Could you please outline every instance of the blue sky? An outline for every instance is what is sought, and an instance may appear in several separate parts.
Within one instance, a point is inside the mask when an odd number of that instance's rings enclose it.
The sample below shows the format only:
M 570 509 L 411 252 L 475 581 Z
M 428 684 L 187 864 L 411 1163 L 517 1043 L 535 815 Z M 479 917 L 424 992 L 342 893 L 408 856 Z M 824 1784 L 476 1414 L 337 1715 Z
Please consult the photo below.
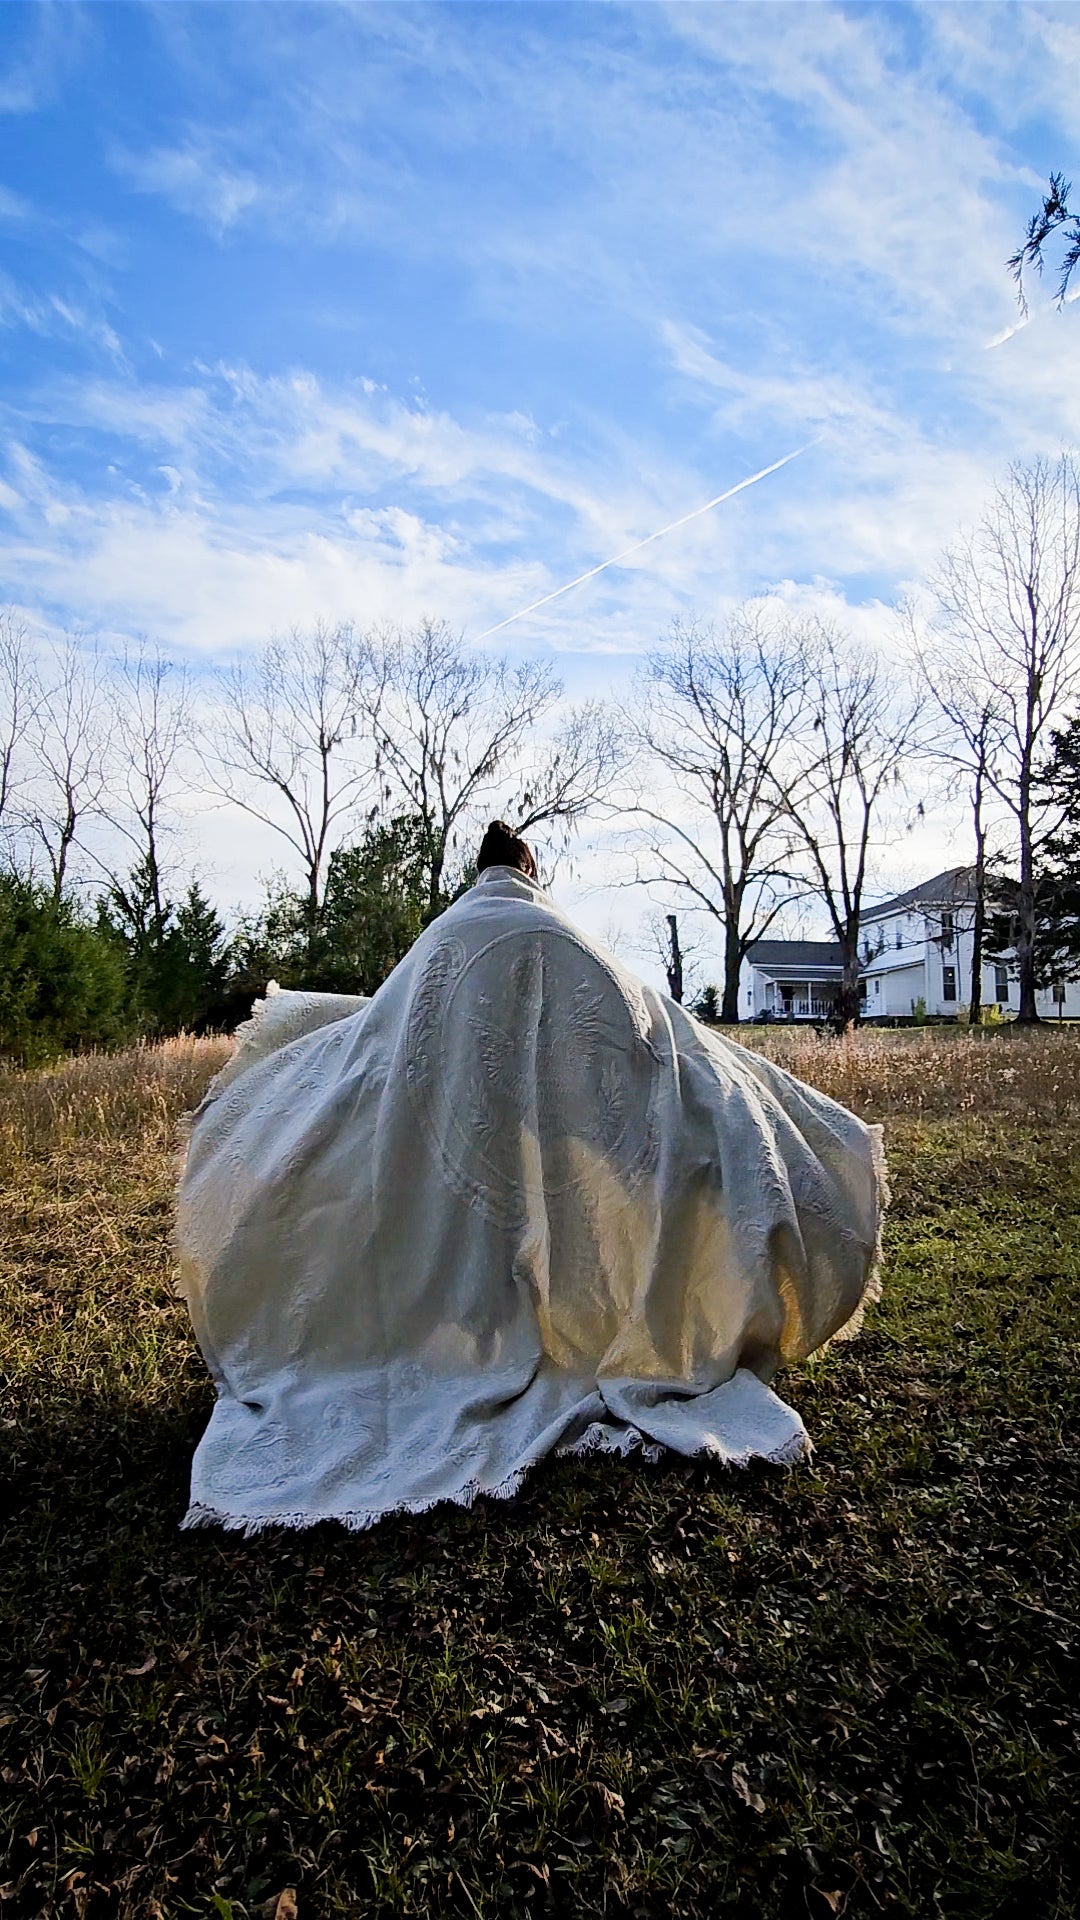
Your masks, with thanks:
M 473 635 L 807 440 L 812 447 L 779 473 L 500 636 L 525 649 L 556 648 L 571 688 L 617 685 L 677 613 L 709 614 L 765 588 L 836 613 L 869 639 L 1009 460 L 1080 438 L 1079 309 L 1054 310 L 1048 285 L 1022 327 L 1004 264 L 1051 168 L 1079 174 L 1080 10 L 1070 5 L 535 5 L 11 4 L 0 9 L 0 594 L 43 624 L 73 623 L 111 639 L 144 632 L 208 662 L 317 615 L 400 620 L 442 614 Z

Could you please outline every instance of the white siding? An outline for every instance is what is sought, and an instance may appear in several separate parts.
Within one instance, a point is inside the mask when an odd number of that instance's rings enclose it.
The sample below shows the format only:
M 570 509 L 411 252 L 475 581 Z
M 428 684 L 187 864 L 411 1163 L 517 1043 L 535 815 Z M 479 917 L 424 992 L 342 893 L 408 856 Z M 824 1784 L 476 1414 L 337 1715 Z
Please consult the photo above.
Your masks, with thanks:
M 881 997 L 883 1003 L 881 1012 L 884 1017 L 911 1016 L 915 1000 L 925 997 L 924 968 L 921 962 L 892 969 L 883 977 Z

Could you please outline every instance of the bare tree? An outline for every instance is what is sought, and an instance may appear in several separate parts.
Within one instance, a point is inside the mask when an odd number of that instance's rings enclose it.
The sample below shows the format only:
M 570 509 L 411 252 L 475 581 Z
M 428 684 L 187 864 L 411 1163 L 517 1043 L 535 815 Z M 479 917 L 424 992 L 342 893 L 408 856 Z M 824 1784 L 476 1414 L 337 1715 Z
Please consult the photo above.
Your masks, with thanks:
M 35 762 L 31 804 L 26 810 L 27 826 L 45 850 L 51 874 L 54 900 L 60 901 L 81 824 L 103 812 L 107 783 L 107 695 L 98 647 L 69 632 L 50 649 L 28 735 Z
M 699 956 L 704 945 L 700 936 L 686 939 L 680 928 L 678 914 L 653 910 L 644 917 L 637 949 L 662 968 L 666 978 L 670 997 L 679 1004 L 683 1004 L 687 993 L 694 991 L 700 976 Z
M 559 701 L 552 730 L 534 729 L 527 737 L 528 745 L 515 771 L 515 791 L 510 804 L 519 834 L 545 830 L 549 848 L 559 840 L 564 845 L 575 826 L 607 797 L 628 756 L 624 738 L 613 711 L 600 701 L 564 706 Z
M 932 760 L 944 768 L 948 787 L 954 792 L 958 784 L 966 788 L 970 806 L 975 854 L 970 924 L 972 947 L 969 992 L 969 1025 L 981 1025 L 982 976 L 986 939 L 989 874 L 987 810 L 992 771 L 1000 733 L 999 695 L 984 679 L 979 661 L 958 648 L 956 636 L 924 632 L 911 605 L 900 609 L 919 679 L 929 698 L 937 722 L 927 734 L 926 749 Z
M 0 610 L 0 829 L 6 837 L 10 833 L 12 804 L 28 772 L 22 757 L 29 729 L 32 725 L 40 698 L 40 686 L 27 627 L 11 610 Z
M 385 634 L 378 645 L 378 669 L 367 696 L 367 721 L 375 742 L 383 802 L 406 810 L 419 822 L 427 874 L 429 915 L 442 904 L 450 860 L 461 855 L 465 830 L 475 830 L 485 812 L 502 811 L 522 833 L 548 823 L 568 829 L 608 790 L 616 757 L 615 734 L 601 707 L 594 703 L 559 716 L 562 686 L 550 664 L 540 661 L 508 662 L 505 658 L 472 650 L 443 622 L 424 621 L 412 632 Z
M 111 870 L 110 879 L 116 899 L 140 933 L 152 946 L 161 942 L 169 911 L 164 895 L 166 842 L 172 830 L 170 811 L 183 754 L 192 742 L 191 688 L 186 670 L 168 658 L 161 649 L 143 644 L 120 661 L 113 688 L 113 722 L 107 765 L 107 796 L 103 810 L 133 854 L 139 887 L 146 904 L 134 899 L 128 877 L 118 869 Z
M 373 754 L 361 727 L 372 673 L 369 644 L 347 622 L 332 627 L 320 622 L 310 629 L 272 640 L 253 661 L 236 664 L 223 680 L 224 706 L 219 737 L 206 748 L 204 760 L 211 789 L 278 833 L 302 861 L 309 937 L 318 924 L 327 861 L 342 824 L 375 792 Z
M 802 719 L 809 664 L 804 637 L 791 623 L 757 606 L 738 610 L 721 630 L 676 622 L 668 645 L 652 653 L 625 720 L 641 754 L 641 788 L 631 811 L 647 826 L 636 836 L 634 882 L 661 886 L 669 897 L 716 919 L 722 930 L 725 957 L 721 1020 L 737 1023 L 740 967 L 751 944 L 761 937 L 797 888 L 792 876 L 794 835 L 787 791 L 794 739 Z M 666 791 L 655 792 L 658 772 Z
M 992 713 L 990 750 L 985 763 L 985 784 L 1013 817 L 1019 865 L 1015 899 L 1020 997 L 1019 1020 L 1036 1021 L 1038 859 L 1041 846 L 1057 821 L 1040 795 L 1038 768 L 1054 725 L 1064 722 L 1067 705 L 1080 687 L 1080 471 L 1072 455 L 1012 467 L 975 529 L 945 555 L 934 583 L 941 632 L 963 652 L 975 701 Z
M 833 630 L 821 626 L 807 645 L 811 669 L 805 727 L 800 742 L 802 766 L 784 788 L 784 804 L 802 845 L 815 888 L 826 907 L 841 952 L 842 976 L 837 1005 L 838 1020 L 845 1028 L 857 1019 L 860 1007 L 858 939 L 869 864 L 876 837 L 883 831 L 889 798 L 902 787 L 905 755 L 917 744 L 920 719 L 920 705 L 873 654 L 858 649 Z

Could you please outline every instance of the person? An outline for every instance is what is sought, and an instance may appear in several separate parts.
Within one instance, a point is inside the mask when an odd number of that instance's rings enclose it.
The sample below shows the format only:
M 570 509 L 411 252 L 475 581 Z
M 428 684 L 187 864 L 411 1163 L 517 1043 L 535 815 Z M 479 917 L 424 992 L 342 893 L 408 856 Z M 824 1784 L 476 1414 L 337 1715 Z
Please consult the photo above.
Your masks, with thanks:
M 526 842 L 514 833 L 504 820 L 495 820 L 488 827 L 481 842 L 476 861 L 477 876 L 491 866 L 504 865 L 523 873 L 533 881 L 537 880 L 537 867 L 534 854 Z
M 361 1528 L 390 1513 L 514 1492 L 532 1464 L 551 1453 L 670 1449 L 730 1463 L 797 1460 L 810 1446 L 801 1418 L 771 1387 L 774 1374 L 855 1325 L 875 1291 L 885 1172 L 879 1132 L 639 981 L 577 928 L 540 886 L 532 851 L 500 820 L 483 835 L 476 883 L 430 925 L 371 999 L 269 992 L 195 1116 L 178 1200 L 181 1283 L 218 1398 L 194 1459 L 186 1522 L 247 1529 L 335 1520 Z

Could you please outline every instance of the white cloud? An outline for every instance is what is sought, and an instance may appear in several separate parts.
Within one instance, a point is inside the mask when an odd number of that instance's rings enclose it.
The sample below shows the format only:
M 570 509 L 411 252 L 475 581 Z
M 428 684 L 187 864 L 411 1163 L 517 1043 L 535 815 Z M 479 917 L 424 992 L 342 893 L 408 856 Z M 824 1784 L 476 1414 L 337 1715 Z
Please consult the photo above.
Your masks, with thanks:
M 156 148 L 141 154 L 117 147 L 112 160 L 117 171 L 139 192 L 162 195 L 180 210 L 206 222 L 220 237 L 258 200 L 259 184 L 249 171 L 239 169 L 226 160 L 204 130 L 193 132 L 181 146 Z
M 93 311 L 80 301 L 58 293 L 41 296 L 22 289 L 6 275 L 0 275 L 0 326 L 22 327 L 43 338 L 67 334 L 81 337 L 117 363 L 123 362 L 123 351 L 116 331 L 100 310 Z

